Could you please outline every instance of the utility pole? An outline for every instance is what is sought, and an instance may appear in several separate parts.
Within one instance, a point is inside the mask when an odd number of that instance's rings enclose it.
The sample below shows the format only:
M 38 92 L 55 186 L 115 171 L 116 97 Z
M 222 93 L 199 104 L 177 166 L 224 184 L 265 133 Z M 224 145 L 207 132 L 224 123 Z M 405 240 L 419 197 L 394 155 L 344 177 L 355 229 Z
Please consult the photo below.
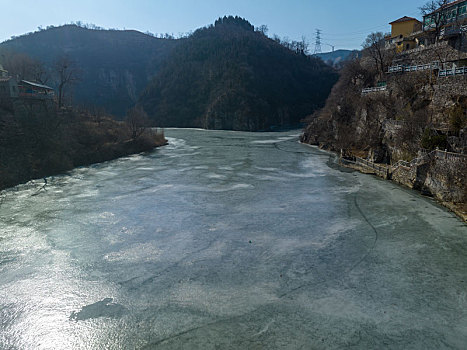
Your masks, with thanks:
M 321 47 L 321 38 L 322 30 L 318 29 L 316 29 L 316 34 L 315 45 L 314 54 L 317 54 L 322 52 Z

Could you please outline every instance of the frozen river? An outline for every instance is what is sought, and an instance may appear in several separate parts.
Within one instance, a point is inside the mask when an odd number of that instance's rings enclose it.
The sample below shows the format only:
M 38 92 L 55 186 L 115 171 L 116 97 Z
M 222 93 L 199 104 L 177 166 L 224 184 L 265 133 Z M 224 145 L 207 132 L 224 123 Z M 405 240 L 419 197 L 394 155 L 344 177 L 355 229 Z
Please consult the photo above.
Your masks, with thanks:
M 298 132 L 253 133 L 166 129 L 171 144 L 146 155 L 138 155 L 90 167 L 81 168 L 65 175 L 34 182 L 3 192 L 0 204 L 0 349 L 383 349 L 467 349 L 467 226 L 431 200 L 389 182 L 338 167 L 328 153 L 297 143 Z

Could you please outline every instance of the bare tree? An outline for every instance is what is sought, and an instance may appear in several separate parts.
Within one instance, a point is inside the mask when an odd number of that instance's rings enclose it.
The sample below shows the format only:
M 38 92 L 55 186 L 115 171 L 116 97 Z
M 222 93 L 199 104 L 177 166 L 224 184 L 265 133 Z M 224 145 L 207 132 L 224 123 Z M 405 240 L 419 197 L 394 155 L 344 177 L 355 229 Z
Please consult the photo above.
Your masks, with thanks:
M 263 35 L 267 36 L 267 34 L 269 30 L 267 25 L 262 25 L 256 28 L 257 31 L 262 33 Z
M 69 91 L 72 86 L 78 81 L 79 73 L 76 63 L 67 56 L 62 56 L 56 60 L 54 67 L 57 79 L 58 89 L 58 106 L 62 107 L 64 102 L 65 96 L 70 93 Z
M 7 50 L 1 50 L 0 54 L 4 68 L 13 76 L 19 80 L 30 80 L 38 82 L 42 84 L 46 84 L 49 78 L 48 72 L 44 67 L 42 63 L 34 59 L 27 55 L 22 53 L 14 52 Z
M 139 106 L 135 106 L 127 112 L 127 117 L 126 115 L 125 121 L 129 130 L 131 135 L 131 139 L 134 140 L 138 139 L 145 131 L 149 123 L 149 119 L 147 113 L 143 109 L 143 108 Z
M 424 17 L 431 14 L 430 19 L 433 30 L 433 35 L 435 43 L 439 40 L 440 34 L 442 28 L 447 22 L 447 14 L 443 11 L 438 11 L 443 7 L 449 3 L 449 0 L 431 0 L 424 5 L 419 8 L 421 13 Z
M 381 76 L 385 73 L 385 64 L 387 53 L 385 49 L 384 34 L 381 32 L 375 32 L 368 35 L 365 41 L 362 45 L 365 51 L 374 61 L 376 70 L 379 71 Z
M 44 85 L 47 84 L 50 78 L 50 76 L 49 72 L 43 65 L 38 63 L 35 68 L 34 70 L 33 79 L 34 81 Z

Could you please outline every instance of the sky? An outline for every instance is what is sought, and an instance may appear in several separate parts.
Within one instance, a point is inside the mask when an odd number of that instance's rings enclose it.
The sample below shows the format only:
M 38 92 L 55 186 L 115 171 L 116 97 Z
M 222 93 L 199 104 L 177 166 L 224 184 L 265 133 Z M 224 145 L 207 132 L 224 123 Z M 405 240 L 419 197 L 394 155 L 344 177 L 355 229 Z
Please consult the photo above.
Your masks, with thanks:
M 388 23 L 403 16 L 420 17 L 418 8 L 428 0 L 289 0 L 197 0 L 28 0 L 0 0 L 2 16 L 0 23 L 0 42 L 11 37 L 38 30 L 38 26 L 58 25 L 80 21 L 84 23 L 91 23 L 104 28 L 133 29 L 144 32 L 161 33 L 172 33 L 176 36 L 213 23 L 217 18 L 226 15 L 236 15 L 246 18 L 255 26 L 267 25 L 269 29 L 268 36 L 275 34 L 290 40 L 300 40 L 304 35 L 310 43 L 310 50 L 314 50 L 316 29 L 322 29 L 322 52 L 331 51 L 333 46 L 337 49 L 359 49 L 367 34 L 377 31 L 390 32 L 390 27 Z

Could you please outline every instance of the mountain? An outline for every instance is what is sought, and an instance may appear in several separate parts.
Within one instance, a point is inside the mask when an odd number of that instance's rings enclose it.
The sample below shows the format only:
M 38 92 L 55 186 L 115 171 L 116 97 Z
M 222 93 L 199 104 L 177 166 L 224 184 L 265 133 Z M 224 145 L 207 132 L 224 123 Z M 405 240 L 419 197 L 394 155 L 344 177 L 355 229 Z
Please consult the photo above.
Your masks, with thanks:
M 314 56 L 321 58 L 323 61 L 331 66 L 336 67 L 343 63 L 343 62 L 347 61 L 356 57 L 358 57 L 360 51 L 356 50 L 349 50 L 342 49 L 334 51 L 325 53 L 323 53 L 315 54 Z
M 225 17 L 216 21 L 214 25 L 199 29 L 177 46 L 142 95 L 139 101 L 157 126 L 190 127 L 199 127 L 211 129 L 254 130 L 265 130 L 275 127 L 297 125 L 301 119 L 323 105 L 332 87 L 337 79 L 337 73 L 319 59 L 289 50 L 258 31 L 247 21 L 238 17 Z
M 73 97 L 76 104 L 95 105 L 103 107 L 110 113 L 120 116 L 124 115 L 127 109 L 133 106 L 139 96 L 176 44 L 177 40 L 160 39 L 132 30 L 97 30 L 84 28 L 76 25 L 57 26 L 11 39 L 0 44 L 0 49 L 4 52 L 14 52 L 23 53 L 43 63 L 49 76 L 52 76 L 51 72 L 55 61 L 65 55 L 74 62 L 79 70 L 79 80 L 74 87 Z M 48 84 L 55 86 L 53 79 L 49 79 Z

